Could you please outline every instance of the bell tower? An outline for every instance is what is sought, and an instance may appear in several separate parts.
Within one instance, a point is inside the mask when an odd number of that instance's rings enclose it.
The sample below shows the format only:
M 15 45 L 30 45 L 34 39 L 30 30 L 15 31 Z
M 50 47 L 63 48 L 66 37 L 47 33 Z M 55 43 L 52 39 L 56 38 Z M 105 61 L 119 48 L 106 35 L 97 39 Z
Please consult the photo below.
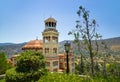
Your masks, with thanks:
M 45 29 L 42 34 L 43 35 L 43 39 L 44 47 L 43 45 L 44 49 L 44 54 L 47 56 L 54 56 L 58 55 L 58 36 L 59 34 L 57 30 L 56 29 L 56 25 L 57 21 L 54 19 L 50 17 L 51 18 L 49 18 L 44 21 L 45 23 Z
M 49 18 L 44 21 L 45 23 L 45 28 L 43 32 L 42 31 L 43 41 L 43 52 L 46 58 L 46 64 L 48 68 L 48 70 L 53 71 L 58 71 L 59 67 L 59 63 L 58 52 L 58 38 L 59 34 L 57 30 L 56 29 L 56 25 L 57 21 L 53 18 L 49 17 L 51 18 Z

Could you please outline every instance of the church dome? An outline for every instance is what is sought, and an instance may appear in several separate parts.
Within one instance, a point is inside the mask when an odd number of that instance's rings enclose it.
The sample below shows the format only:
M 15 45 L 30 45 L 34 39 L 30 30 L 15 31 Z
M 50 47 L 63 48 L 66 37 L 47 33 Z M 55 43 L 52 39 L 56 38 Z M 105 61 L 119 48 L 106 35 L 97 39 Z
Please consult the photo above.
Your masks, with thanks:
M 22 47 L 23 50 L 28 49 L 42 49 L 43 47 L 43 41 L 41 40 L 35 39 L 37 40 L 32 40 L 26 44 L 26 45 Z
M 56 23 L 57 22 L 53 17 L 52 19 L 51 17 L 47 19 L 46 18 L 45 23 L 48 22 L 52 22 Z

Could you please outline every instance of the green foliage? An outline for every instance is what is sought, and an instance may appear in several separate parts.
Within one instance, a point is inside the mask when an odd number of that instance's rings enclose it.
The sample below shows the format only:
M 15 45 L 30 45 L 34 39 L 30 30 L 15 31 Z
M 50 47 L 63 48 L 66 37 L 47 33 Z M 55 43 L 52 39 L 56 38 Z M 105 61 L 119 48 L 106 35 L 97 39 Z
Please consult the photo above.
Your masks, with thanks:
M 86 80 L 84 78 L 80 78 L 79 76 L 71 74 L 64 74 L 52 73 L 53 74 L 50 73 L 46 76 L 41 77 L 41 79 L 37 82 L 81 82 Z
M 17 71 L 24 72 L 35 71 L 39 69 L 40 68 L 45 68 L 45 62 L 44 57 L 41 53 L 32 51 L 28 51 L 21 53 L 22 54 L 18 57 L 17 62 Z
M 7 82 L 30 82 L 37 81 L 42 75 L 46 74 L 45 63 L 44 57 L 40 52 L 32 51 L 28 51 L 21 53 L 20 56 L 17 57 L 17 64 L 16 68 L 15 68 L 8 70 L 7 70 L 5 79 L 6 81 Z
M 9 70 L 6 72 L 6 78 L 5 76 L 6 82 L 28 82 L 37 81 L 40 77 L 40 76 L 44 75 L 43 74 L 42 70 L 35 71 L 31 71 L 26 73 L 22 72 L 18 72 L 14 69 L 16 68 L 13 68 Z
M 7 59 L 5 53 L 4 52 L 0 52 L 0 74 L 4 74 L 6 70 L 12 67 L 13 66 L 7 63 Z
M 5 82 L 5 79 L 1 79 L 0 82 Z
M 4 74 L 6 70 L 6 64 L 7 64 L 6 60 L 5 53 L 1 52 L 3 53 L 0 53 L 0 74 Z
M 63 74 L 55 73 L 50 73 L 45 76 L 41 77 L 41 79 L 37 82 L 119 82 L 120 80 L 118 77 L 110 76 L 107 78 L 105 78 L 101 75 L 97 76 L 97 75 L 92 78 L 93 77 L 85 76 L 86 75 L 81 76 L 72 74 L 67 74 L 61 73 Z
M 91 73 L 93 77 L 94 73 L 94 60 L 93 60 L 95 55 L 97 55 L 98 51 L 98 46 L 99 48 L 97 41 L 98 40 L 100 40 L 102 36 L 101 35 L 97 33 L 96 29 L 97 25 L 96 20 L 94 19 L 91 20 L 90 16 L 89 11 L 84 8 L 85 7 L 80 6 L 77 12 L 78 17 L 79 15 L 79 20 L 76 21 L 77 24 L 76 25 L 75 29 L 68 33 L 69 35 L 73 35 L 74 36 L 74 40 L 77 44 L 81 44 L 80 43 L 80 38 L 82 41 L 82 45 L 84 45 L 84 48 L 83 48 L 79 45 L 78 46 L 79 49 L 77 50 L 81 53 L 81 64 L 82 68 L 84 68 L 83 64 L 82 60 L 83 62 L 83 57 L 82 59 L 83 55 L 82 54 L 85 54 L 80 50 L 83 49 L 89 53 L 90 59 L 91 64 L 90 62 L 91 67 L 90 65 L 91 69 Z M 95 44 L 92 43 L 92 40 L 95 40 Z

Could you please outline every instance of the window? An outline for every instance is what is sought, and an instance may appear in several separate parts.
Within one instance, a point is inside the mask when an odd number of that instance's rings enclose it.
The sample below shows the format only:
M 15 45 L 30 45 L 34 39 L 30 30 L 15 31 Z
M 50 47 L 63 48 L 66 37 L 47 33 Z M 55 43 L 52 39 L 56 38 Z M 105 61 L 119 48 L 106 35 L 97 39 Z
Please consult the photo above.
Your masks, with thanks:
M 53 53 L 57 53 L 57 48 L 53 48 Z
M 45 38 L 44 36 L 44 41 L 45 43 L 49 43 L 50 41 L 50 36 L 46 36 Z
M 63 64 L 61 62 L 59 65 L 60 68 L 63 68 Z
M 49 48 L 45 48 L 45 53 L 49 53 Z
M 58 61 L 54 61 L 53 64 L 53 66 L 58 66 Z
M 53 43 L 58 43 L 58 38 L 54 36 L 52 36 L 52 39 Z
M 50 62 L 46 62 L 46 66 L 50 67 Z
M 74 67 L 74 63 L 72 63 L 72 67 Z

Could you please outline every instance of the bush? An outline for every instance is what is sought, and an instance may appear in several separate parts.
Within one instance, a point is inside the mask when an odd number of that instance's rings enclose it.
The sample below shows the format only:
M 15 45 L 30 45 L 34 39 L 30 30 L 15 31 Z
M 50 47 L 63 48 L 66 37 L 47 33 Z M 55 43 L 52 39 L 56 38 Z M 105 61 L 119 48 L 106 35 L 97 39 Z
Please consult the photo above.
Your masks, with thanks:
M 17 60 L 17 64 L 16 68 L 11 69 L 6 72 L 6 78 L 5 76 L 6 82 L 28 82 L 37 81 L 42 75 L 46 74 L 45 63 L 44 57 L 41 53 L 33 51 L 27 51 L 22 53 L 21 52 L 20 56 L 18 56 Z
M 12 68 L 12 69 L 6 71 L 6 77 L 5 78 L 6 82 L 26 82 L 37 81 L 40 77 L 41 76 L 43 75 L 43 72 L 39 70 L 37 71 L 33 71 L 26 73 L 22 72 L 18 72 L 14 69 L 16 68 Z
M 91 77 L 85 76 L 81 76 L 73 74 L 67 74 L 61 73 L 63 74 L 55 73 L 49 73 L 48 75 L 41 77 L 41 79 L 37 81 L 40 82 L 120 82 L 120 81 L 119 77 L 110 76 L 107 78 L 102 77 L 104 76 L 97 76 Z
M 22 72 L 36 71 L 40 68 L 40 69 L 45 68 L 45 60 L 43 54 L 39 52 L 33 51 L 27 51 L 22 53 L 21 53 L 19 57 L 18 55 L 17 62 L 16 70 Z
M 86 80 L 90 78 L 81 78 L 80 76 L 72 74 L 67 74 L 61 73 L 63 74 L 55 73 L 50 74 L 52 73 L 50 73 L 45 76 L 41 77 L 41 79 L 37 81 L 40 82 L 87 82 L 85 81 L 89 82 Z
M 7 58 L 4 52 L 0 52 L 0 75 L 5 73 L 6 70 L 12 67 L 12 64 L 11 66 L 8 62 L 7 64 Z

